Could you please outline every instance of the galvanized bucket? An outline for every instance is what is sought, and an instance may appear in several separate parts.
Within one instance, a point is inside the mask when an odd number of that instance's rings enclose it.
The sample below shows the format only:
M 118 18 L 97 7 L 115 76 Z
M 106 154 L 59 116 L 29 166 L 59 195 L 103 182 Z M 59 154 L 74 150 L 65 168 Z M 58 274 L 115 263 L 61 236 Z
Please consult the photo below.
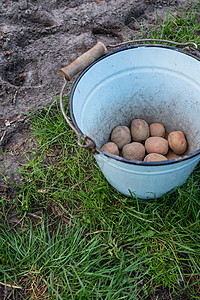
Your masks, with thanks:
M 166 45 L 144 44 L 132 45 L 130 41 L 128 45 L 108 53 L 105 47 L 99 55 L 94 54 L 87 67 L 79 57 L 79 65 L 76 69 L 77 61 L 73 62 L 72 76 L 78 71 L 85 68 L 76 81 L 72 89 L 70 99 L 70 114 L 73 126 L 69 121 L 65 113 L 62 100 L 66 81 L 62 89 L 60 99 L 61 109 L 66 120 L 73 130 L 77 133 L 79 146 L 90 149 L 93 153 L 96 160 L 101 170 L 110 184 L 123 194 L 129 196 L 133 194 L 140 198 L 146 199 L 155 197 L 159 198 L 164 194 L 172 191 L 178 186 L 182 186 L 200 160 L 200 60 L 195 49 L 185 50 L 180 49 L 176 46 L 189 44 L 197 48 L 194 43 L 178 44 L 174 47 Z M 110 133 L 115 126 L 122 125 L 129 125 L 134 118 L 141 118 L 149 122 L 162 122 L 168 131 L 181 130 L 186 134 L 189 146 L 186 154 L 182 158 L 159 162 L 152 162 L 134 161 L 110 154 L 101 149 L 102 145 L 108 141 Z M 69 80 L 71 76 L 66 67 L 60 71 Z M 86 60 L 92 52 L 96 53 L 94 49 L 85 54 Z

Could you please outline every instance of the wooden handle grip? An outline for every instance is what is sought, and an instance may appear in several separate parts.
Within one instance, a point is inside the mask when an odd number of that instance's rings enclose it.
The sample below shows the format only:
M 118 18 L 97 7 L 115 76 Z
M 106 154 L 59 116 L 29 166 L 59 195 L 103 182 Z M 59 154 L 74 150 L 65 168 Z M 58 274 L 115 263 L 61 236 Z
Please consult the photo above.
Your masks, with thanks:
M 61 69 L 60 70 L 61 74 L 68 80 L 71 80 L 72 77 L 79 72 L 83 70 L 93 62 L 100 57 L 107 53 L 108 51 L 106 47 L 102 42 L 98 42 L 96 45 L 85 53 L 83 54 L 75 60 L 69 65 L 68 66 Z

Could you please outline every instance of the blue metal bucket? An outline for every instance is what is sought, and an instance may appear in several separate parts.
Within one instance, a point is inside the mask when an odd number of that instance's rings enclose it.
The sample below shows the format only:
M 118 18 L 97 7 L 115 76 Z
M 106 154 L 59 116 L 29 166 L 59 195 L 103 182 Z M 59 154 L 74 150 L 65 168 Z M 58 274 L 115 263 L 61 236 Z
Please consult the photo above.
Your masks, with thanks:
M 91 64 L 80 74 L 73 87 L 70 98 L 70 115 L 75 128 L 80 135 L 84 134 L 95 142 L 97 151 L 94 156 L 101 170 L 110 184 L 123 194 L 128 196 L 132 193 L 138 197 L 145 199 L 159 197 L 181 185 L 185 182 L 200 160 L 200 59 L 185 51 L 174 47 L 161 45 L 139 45 L 125 47 L 108 53 Z M 110 134 L 113 128 L 119 125 L 125 125 L 130 126 L 131 121 L 136 118 L 141 118 L 149 122 L 162 122 L 168 131 L 181 130 L 186 134 L 189 147 L 186 155 L 182 158 L 159 162 L 133 161 L 104 152 L 101 148 L 109 139 Z

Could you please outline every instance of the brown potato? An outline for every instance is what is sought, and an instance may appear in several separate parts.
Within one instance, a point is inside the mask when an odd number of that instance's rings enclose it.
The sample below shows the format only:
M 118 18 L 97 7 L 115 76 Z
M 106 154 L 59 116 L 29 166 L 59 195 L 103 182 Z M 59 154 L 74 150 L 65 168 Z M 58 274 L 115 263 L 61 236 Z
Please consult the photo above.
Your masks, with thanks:
M 122 156 L 127 159 L 136 160 L 143 160 L 143 159 L 145 155 L 145 147 L 140 143 L 136 142 L 132 142 L 132 143 L 125 145 L 122 150 Z
M 138 142 L 144 142 L 149 136 L 149 126 L 146 121 L 145 121 L 141 119 L 134 119 L 131 124 L 131 133 L 133 140 L 133 141 Z
M 130 143 L 131 141 L 131 136 L 130 129 L 126 126 L 116 126 L 118 127 L 114 128 L 111 134 L 111 141 L 115 143 L 118 147 L 120 149 L 122 149 L 125 145 Z
M 167 154 L 168 150 L 168 141 L 161 137 L 149 137 L 145 142 L 145 148 L 148 153 L 156 153 L 164 155 Z
M 163 137 L 164 139 L 165 135 L 165 126 L 164 128 L 163 124 L 159 123 L 152 123 L 150 126 L 150 135 L 153 137 Z
M 181 156 L 182 155 L 178 155 L 171 150 L 170 149 L 166 156 L 168 160 L 180 158 Z
M 107 152 L 111 153 L 115 155 L 119 155 L 119 150 L 116 144 L 112 142 L 110 142 L 106 143 L 106 144 L 102 146 L 102 149 Z
M 165 133 L 165 137 L 164 137 L 167 141 L 168 139 L 168 137 L 170 133 L 171 132 L 167 131 Z
M 147 155 L 146 155 L 144 159 L 144 161 L 150 161 L 154 162 L 159 161 L 166 161 L 167 159 L 166 157 L 160 154 L 156 153 L 151 153 Z
M 175 132 L 171 132 L 168 137 L 168 140 L 170 148 L 172 149 L 174 153 L 178 154 L 182 154 L 186 151 L 187 147 L 187 142 L 184 133 L 181 131 L 173 131 Z

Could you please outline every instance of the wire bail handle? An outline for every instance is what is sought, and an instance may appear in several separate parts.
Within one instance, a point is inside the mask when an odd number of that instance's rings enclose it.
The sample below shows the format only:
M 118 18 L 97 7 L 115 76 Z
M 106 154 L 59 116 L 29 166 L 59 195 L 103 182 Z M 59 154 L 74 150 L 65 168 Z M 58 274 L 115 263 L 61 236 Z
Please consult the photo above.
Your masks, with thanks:
M 161 39 L 139 39 L 135 40 L 132 40 L 121 43 L 114 45 L 107 45 L 107 47 L 111 48 L 115 48 L 123 46 L 130 44 L 133 44 L 147 42 L 156 42 L 169 43 L 176 46 L 184 47 L 189 46 L 193 46 L 192 48 L 198 49 L 198 47 L 196 43 L 192 42 L 181 43 L 169 40 Z M 145 45 L 144 43 L 143 45 Z M 156 45 L 155 43 L 154 45 Z
M 96 146 L 94 141 L 89 137 L 83 134 L 80 134 L 78 131 L 73 125 L 70 121 L 65 112 L 63 102 L 63 96 L 64 90 L 67 84 L 67 80 L 64 76 L 64 83 L 61 90 L 60 97 L 60 105 L 61 111 L 67 123 L 74 132 L 76 133 L 78 142 L 78 146 L 82 147 L 80 148 L 85 148 L 92 152 L 96 152 L 95 151 Z

